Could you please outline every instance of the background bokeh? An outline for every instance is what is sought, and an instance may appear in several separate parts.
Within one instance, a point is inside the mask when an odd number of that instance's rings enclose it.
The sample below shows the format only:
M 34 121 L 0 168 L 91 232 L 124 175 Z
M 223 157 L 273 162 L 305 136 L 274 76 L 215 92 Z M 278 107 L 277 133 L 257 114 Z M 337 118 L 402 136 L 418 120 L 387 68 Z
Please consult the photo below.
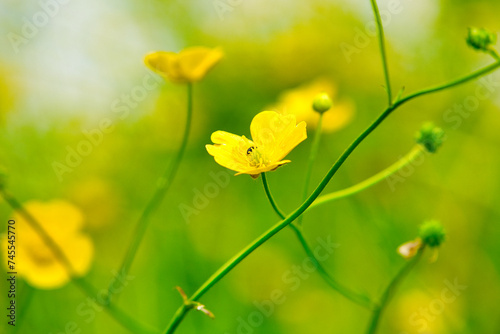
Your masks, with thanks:
M 2 0 L 0 7 L 0 163 L 9 173 L 9 188 L 22 201 L 64 198 L 81 208 L 86 217 L 86 230 L 93 240 L 96 255 L 88 277 L 98 288 L 106 288 L 130 241 L 135 223 L 151 195 L 158 179 L 179 145 L 185 114 L 185 87 L 163 82 L 122 113 L 116 113 L 115 103 L 131 93 L 150 74 L 142 63 L 145 53 L 155 50 L 179 50 L 191 45 L 220 46 L 226 53 L 224 60 L 195 88 L 194 125 L 187 152 L 173 186 L 152 221 L 133 266 L 130 281 L 117 301 L 130 315 L 163 329 L 182 301 L 173 287 L 179 284 L 189 295 L 231 256 L 277 221 L 259 181 L 246 176 L 230 177 L 230 183 L 186 222 L 178 206 L 192 206 L 197 193 L 213 180 L 210 174 L 224 171 L 204 149 L 213 131 L 222 130 L 248 135 L 252 116 L 275 102 L 280 93 L 320 77 L 330 78 L 338 87 L 338 98 L 354 100 L 356 113 L 351 123 L 341 130 L 324 136 L 311 183 L 316 184 L 341 152 L 384 108 L 386 101 L 377 40 L 369 37 L 358 51 L 347 58 L 339 47 L 343 42 L 355 46 L 357 36 L 373 18 L 369 0 L 251 1 L 162 1 Z M 396 161 L 414 145 L 414 134 L 424 121 L 433 121 L 445 130 L 448 138 L 440 151 L 409 171 L 393 188 L 386 181 L 364 192 L 313 210 L 304 219 L 306 236 L 315 247 L 318 237 L 329 238 L 339 246 L 323 264 L 332 274 L 347 285 L 377 298 L 404 262 L 395 251 L 400 244 L 415 237 L 419 223 L 429 218 L 440 219 L 449 234 L 436 263 L 429 263 L 427 256 L 404 282 L 383 316 L 380 333 L 498 333 L 500 329 L 500 204 L 500 134 L 500 72 L 487 77 L 492 94 L 463 115 L 452 109 L 468 103 L 476 96 L 478 82 L 409 102 L 383 123 L 351 156 L 325 191 L 334 191 L 361 181 Z M 189 314 L 177 333 L 363 333 L 370 314 L 329 288 L 314 272 L 293 291 L 281 277 L 306 258 L 292 232 L 285 229 L 242 263 L 200 300 L 217 316 L 215 322 L 197 312 Z M 407 93 L 466 74 L 492 61 L 491 57 L 470 50 L 463 41 L 469 25 L 499 30 L 500 2 L 492 0 L 399 0 L 400 13 L 390 16 L 386 29 L 388 56 L 394 92 L 404 86 Z M 75 321 L 83 333 L 128 333 L 105 312 L 98 312 L 92 321 L 77 313 L 77 306 L 88 299 L 72 283 L 55 290 L 37 290 L 20 281 L 18 333 L 64 333 L 67 322 Z M 311 141 L 307 140 L 290 154 L 291 163 L 268 176 L 273 191 L 282 208 L 288 212 L 300 203 L 306 163 Z M 105 118 L 113 119 L 114 128 L 78 166 L 58 179 L 52 163 L 64 162 L 69 151 Z M 259 327 L 239 328 L 277 288 L 284 291 L 286 299 Z M 13 46 L 9 33 L 22 34 L 22 28 L 51 2 L 53 16 L 21 43 Z M 435 312 L 443 290 L 447 281 L 467 286 L 454 301 Z M 5 222 L 13 213 L 4 201 L 0 203 L 0 220 Z M 2 310 L 6 300 L 6 280 L 0 279 Z M 12 332 L 2 315 L 1 333 Z M 387 8 L 389 2 L 380 0 L 381 11 Z

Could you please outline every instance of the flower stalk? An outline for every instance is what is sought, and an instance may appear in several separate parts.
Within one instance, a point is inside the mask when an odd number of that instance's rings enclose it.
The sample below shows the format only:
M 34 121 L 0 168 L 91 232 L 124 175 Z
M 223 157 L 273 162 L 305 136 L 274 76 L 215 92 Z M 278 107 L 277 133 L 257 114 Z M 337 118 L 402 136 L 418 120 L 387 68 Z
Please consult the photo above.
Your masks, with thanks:
M 396 173 L 403 168 L 411 164 L 425 154 L 425 150 L 423 146 L 416 144 L 409 153 L 404 156 L 395 163 L 387 168 L 367 179 L 357 184 L 347 188 L 321 196 L 310 206 L 308 210 L 326 203 L 340 199 L 360 192 L 384 180 L 388 177 Z
M 302 226 L 292 222 L 289 226 L 295 233 L 306 254 L 318 271 L 318 272 L 328 285 L 345 297 L 355 303 L 361 306 L 372 310 L 374 306 L 369 297 L 360 294 L 348 288 L 334 279 L 321 264 L 310 247 L 302 231 Z M 264 172 L 263 174 L 263 182 L 267 197 L 276 213 L 280 218 L 284 219 L 285 215 L 279 208 L 274 199 L 270 191 L 268 183 Z
M 166 194 L 172 183 L 178 170 L 186 149 L 191 127 L 193 106 L 193 83 L 187 83 L 187 110 L 186 121 L 182 141 L 176 155 L 162 176 L 158 179 L 156 189 L 137 223 L 132 239 L 121 265 L 119 271 L 124 273 L 125 275 L 129 273 L 133 261 L 149 224 L 150 218 L 158 208 Z M 108 287 L 107 299 L 111 299 L 111 290 L 115 282 L 111 281 Z
M 267 179 L 266 173 L 262 173 L 262 177 L 263 185 L 267 197 L 272 207 L 276 213 L 281 219 L 285 219 L 286 215 L 285 214 L 278 206 L 270 190 L 270 188 Z
M 500 67 L 500 60 L 490 65 L 465 76 L 459 78 L 447 83 L 418 91 L 401 99 L 385 109 L 347 148 L 336 161 L 310 196 L 294 211 L 281 221 L 277 223 L 244 248 L 223 265 L 211 276 L 200 287 L 189 299 L 196 302 L 202 296 L 245 258 L 261 245 L 295 220 L 315 201 L 339 169 L 351 154 L 367 136 L 373 132 L 392 112 L 404 104 L 418 97 L 437 92 L 465 83 L 488 73 Z M 165 334 L 174 333 L 176 329 L 189 310 L 182 305 L 174 315 L 164 331 Z
M 304 186 L 303 195 L 302 202 L 307 198 L 309 187 L 310 181 L 315 160 L 319 151 L 319 149 L 322 129 L 323 113 L 319 113 L 319 118 L 315 132 L 314 138 L 312 144 L 307 166 Z M 300 216 L 297 221 L 297 222 L 300 227 L 304 216 Z
M 376 333 L 379 323 L 382 314 L 393 295 L 397 287 L 415 266 L 418 262 L 423 254 L 424 248 L 421 248 L 415 256 L 408 262 L 404 265 L 391 281 L 386 288 L 383 293 L 378 304 L 373 313 L 367 330 L 367 334 L 372 334 Z
M 393 104 L 392 99 L 392 94 L 389 73 L 386 51 L 385 46 L 385 39 L 382 21 L 376 0 L 371 0 L 372 9 L 374 13 L 375 18 L 377 27 L 378 35 L 379 46 L 381 55 L 385 81 L 388 100 L 388 105 L 390 106 Z

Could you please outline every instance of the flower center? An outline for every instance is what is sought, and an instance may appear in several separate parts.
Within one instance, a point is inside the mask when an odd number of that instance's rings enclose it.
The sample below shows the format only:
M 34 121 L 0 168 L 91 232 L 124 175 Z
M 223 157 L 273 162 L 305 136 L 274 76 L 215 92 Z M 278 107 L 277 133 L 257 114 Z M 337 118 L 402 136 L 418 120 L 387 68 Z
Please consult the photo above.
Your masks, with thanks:
M 268 160 L 256 146 L 251 146 L 246 150 L 246 155 L 250 165 L 254 167 L 262 167 L 268 164 L 269 162 Z

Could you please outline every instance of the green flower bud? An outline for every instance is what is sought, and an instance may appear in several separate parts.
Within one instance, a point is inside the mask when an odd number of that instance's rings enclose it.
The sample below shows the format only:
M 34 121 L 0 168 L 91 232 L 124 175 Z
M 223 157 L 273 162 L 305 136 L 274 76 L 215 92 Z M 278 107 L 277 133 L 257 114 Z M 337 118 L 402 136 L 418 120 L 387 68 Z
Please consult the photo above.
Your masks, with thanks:
M 319 93 L 321 94 L 316 95 L 313 101 L 313 106 L 312 104 L 314 111 L 315 111 L 319 113 L 323 113 L 329 110 L 332 106 L 332 101 L 328 95 L 329 94 L 323 93 Z
M 445 136 L 444 131 L 440 128 L 436 126 L 432 123 L 425 123 L 420 130 L 416 135 L 416 141 L 425 147 L 427 151 L 431 153 L 435 153 L 442 144 L 444 140 Z
M 419 235 L 424 245 L 427 245 L 431 247 L 436 247 L 440 245 L 445 240 L 446 234 L 444 229 L 442 225 L 439 221 L 435 220 L 431 220 L 423 223 L 420 227 L 419 231 Z
M 488 51 L 491 45 L 495 44 L 497 39 L 497 35 L 483 28 L 470 27 L 468 30 L 468 35 L 466 39 L 467 44 L 471 47 L 477 50 L 482 51 Z

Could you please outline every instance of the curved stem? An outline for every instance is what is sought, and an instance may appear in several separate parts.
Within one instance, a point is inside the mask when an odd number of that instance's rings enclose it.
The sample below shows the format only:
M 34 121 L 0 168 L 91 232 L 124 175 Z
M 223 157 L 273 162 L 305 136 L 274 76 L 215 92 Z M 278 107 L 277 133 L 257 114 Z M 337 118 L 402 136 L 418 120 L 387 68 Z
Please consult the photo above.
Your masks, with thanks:
M 307 166 L 304 187 L 302 202 L 306 200 L 308 195 L 308 191 L 311 177 L 312 171 L 316 157 L 318 153 L 322 129 L 323 113 L 320 113 L 319 119 L 315 130 L 315 134 L 311 148 Z M 304 216 L 300 216 L 297 221 L 297 223 L 300 227 Z
M 293 223 L 289 225 L 294 231 L 301 244 L 307 255 L 311 261 L 318 271 L 318 272 L 328 285 L 335 290 L 348 299 L 357 304 L 368 309 L 374 309 L 375 306 L 368 296 L 363 295 L 350 289 L 337 281 L 333 278 L 330 275 L 317 259 L 314 253 L 307 242 L 301 230 L 302 226 L 297 226 Z
M 42 239 L 54 254 L 57 259 L 63 266 L 71 280 L 88 296 L 95 299 L 99 291 L 94 287 L 82 277 L 78 277 L 78 275 L 74 268 L 62 249 L 57 244 L 49 234 L 44 230 L 42 226 L 22 205 L 22 204 L 3 188 L 0 186 L 0 194 L 11 207 L 20 214 Z M 133 333 L 156 333 L 154 329 L 144 327 L 144 326 L 133 319 L 118 308 L 108 302 L 101 304 L 116 321 Z
M 132 236 L 132 240 L 128 248 L 119 270 L 119 273 L 123 273 L 123 275 L 127 275 L 149 224 L 149 217 L 156 211 L 172 183 L 184 154 L 187 144 L 191 127 L 193 96 L 192 92 L 193 88 L 191 83 L 187 83 L 187 114 L 183 137 L 178 152 L 169 166 L 165 171 L 162 177 L 159 178 L 157 182 L 157 187 L 153 195 L 142 214 L 136 226 Z M 111 291 L 115 282 L 114 280 L 109 283 L 107 294 L 107 298 L 110 299 L 112 294 Z
M 487 74 L 491 72 L 500 67 L 500 60 L 499 60 L 483 68 L 463 77 L 461 77 L 450 82 L 445 84 L 439 85 L 418 91 L 403 98 L 394 103 L 393 108 L 396 108 L 405 103 L 417 97 L 441 91 L 449 88 L 454 87 L 472 80 Z
M 329 275 L 328 273 L 318 260 L 309 245 L 302 232 L 302 226 L 297 226 L 294 222 L 289 225 L 295 233 L 307 256 L 308 256 L 320 275 L 326 282 L 331 287 L 350 300 L 360 305 L 369 309 L 373 309 L 373 304 L 368 297 L 359 294 L 342 285 Z M 278 207 L 270 191 L 270 190 L 265 173 L 262 173 L 263 177 L 263 182 L 267 197 L 276 213 L 280 218 L 284 219 L 285 215 Z
M 342 198 L 355 194 L 385 179 L 389 176 L 397 172 L 404 167 L 410 164 L 425 153 L 425 148 L 418 143 L 410 152 L 395 163 L 389 167 L 367 179 L 353 186 L 321 196 L 309 207 L 307 211 L 322 204 Z
M 263 185 L 268 199 L 275 212 L 276 212 L 281 219 L 284 219 L 286 215 L 284 213 L 278 206 L 273 197 L 270 191 L 270 190 L 267 179 L 266 173 L 265 172 L 261 174 L 262 176 Z
M 160 331 L 147 326 L 147 328 L 142 324 L 133 319 L 112 303 L 108 301 L 100 305 L 104 307 L 108 312 L 114 318 L 126 328 L 133 333 L 156 334 Z M 78 287 L 88 295 L 94 298 L 101 293 L 87 281 L 83 278 L 78 278 L 74 281 Z
M 494 60 L 500 61 L 500 57 L 499 53 L 495 49 L 491 47 L 490 49 L 489 47 L 488 53 L 494 58 L 496 59 Z
M 378 7 L 376 0 L 370 0 L 376 21 L 378 33 L 378 38 L 381 55 L 384 74 L 388 99 L 388 105 L 391 106 L 392 104 L 392 96 L 390 80 L 388 66 L 387 61 L 387 57 L 385 48 L 384 35 L 383 25 L 381 19 Z
M 384 291 L 381 297 L 378 305 L 374 311 L 367 330 L 367 334 L 373 334 L 377 331 L 378 324 L 384 310 L 394 293 L 398 285 L 408 274 L 411 270 L 417 263 L 423 254 L 424 248 L 421 248 L 415 256 L 415 257 L 405 264 L 392 280 Z
M 219 281 L 247 256 L 273 236 L 291 223 L 305 211 L 314 201 L 320 194 L 338 170 L 360 143 L 372 132 L 397 108 L 403 104 L 417 97 L 435 92 L 464 83 L 492 71 L 500 66 L 500 62 L 497 62 L 468 75 L 445 84 L 416 92 L 396 102 L 381 113 L 376 120 L 353 141 L 337 160 L 310 196 L 294 211 L 283 220 L 273 226 L 235 255 L 221 267 L 191 296 L 189 300 L 194 301 L 198 299 L 202 296 L 213 286 Z M 165 334 L 174 333 L 183 318 L 188 311 L 183 305 L 177 311 L 164 332 Z

